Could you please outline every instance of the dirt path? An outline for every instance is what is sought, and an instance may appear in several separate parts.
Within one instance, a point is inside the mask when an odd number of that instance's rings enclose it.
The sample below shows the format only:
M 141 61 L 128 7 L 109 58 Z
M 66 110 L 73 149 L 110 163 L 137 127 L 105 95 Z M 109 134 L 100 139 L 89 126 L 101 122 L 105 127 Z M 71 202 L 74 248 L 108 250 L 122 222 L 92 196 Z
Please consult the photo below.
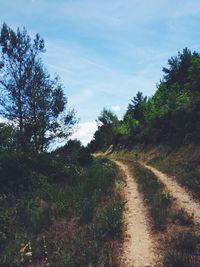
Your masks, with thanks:
M 180 208 L 184 208 L 189 214 L 194 214 L 194 220 L 196 223 L 200 223 L 200 204 L 196 201 L 193 198 L 184 188 L 180 186 L 176 180 L 169 176 L 159 171 L 155 168 L 151 166 L 147 165 L 144 164 L 144 166 L 153 172 L 158 178 L 160 180 L 164 183 L 169 191 L 176 200 L 178 205 Z
M 119 161 L 114 161 L 120 169 L 124 178 L 125 185 L 124 190 L 124 194 L 127 201 L 123 215 L 125 224 L 125 239 L 123 244 L 122 253 L 122 262 L 121 267 L 151 267 L 155 266 L 155 259 L 156 257 L 154 251 L 154 240 L 150 232 L 150 228 L 147 217 L 147 212 L 143 202 L 142 196 L 138 193 L 137 185 L 133 178 L 133 177 L 126 165 Z

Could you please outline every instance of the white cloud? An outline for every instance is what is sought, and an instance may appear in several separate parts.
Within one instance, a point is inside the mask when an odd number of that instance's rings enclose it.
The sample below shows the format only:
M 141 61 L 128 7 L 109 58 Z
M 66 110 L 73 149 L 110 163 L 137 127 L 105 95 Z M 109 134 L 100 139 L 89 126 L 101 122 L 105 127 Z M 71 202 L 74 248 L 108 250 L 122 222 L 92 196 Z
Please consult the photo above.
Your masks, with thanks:
M 10 122 L 5 118 L 1 116 L 0 117 L 0 123 L 6 123 L 6 124 Z
M 94 134 L 97 129 L 97 123 L 94 121 L 90 121 L 92 122 L 84 122 L 79 124 L 78 127 L 77 131 L 72 135 L 71 139 L 77 139 L 81 141 L 84 145 L 87 145 L 92 139 Z
M 119 106 L 112 106 L 111 109 L 116 112 L 121 110 L 121 107 Z

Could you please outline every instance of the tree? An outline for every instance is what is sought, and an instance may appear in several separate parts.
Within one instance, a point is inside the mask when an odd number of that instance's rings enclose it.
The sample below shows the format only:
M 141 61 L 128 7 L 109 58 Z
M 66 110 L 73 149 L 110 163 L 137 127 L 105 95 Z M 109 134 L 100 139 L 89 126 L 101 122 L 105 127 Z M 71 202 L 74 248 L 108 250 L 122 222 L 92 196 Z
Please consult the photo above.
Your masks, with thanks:
M 37 151 L 43 151 L 53 139 L 67 137 L 71 133 L 72 127 L 76 121 L 74 111 L 66 111 L 67 100 L 64 95 L 63 91 L 63 87 L 57 78 L 52 79 L 44 67 L 39 55 L 45 52 L 44 40 L 37 34 L 34 40 L 32 41 L 25 28 L 21 32 L 19 28 L 15 32 L 4 23 L 1 30 L 0 41 L 1 52 L 0 63 L 0 90 L 2 97 L 0 103 L 0 113 L 11 122 L 16 129 L 20 146 L 23 150 L 29 145 Z
M 13 128 L 10 126 L 4 123 L 0 123 L 0 152 L 2 152 L 10 150 L 15 148 L 16 142 L 15 137 L 16 139 L 16 134 Z
M 200 94 L 200 57 L 194 57 L 191 62 L 191 65 L 188 72 L 189 74 L 190 86 L 190 90 L 194 93 L 195 91 L 195 93 L 199 92 Z
M 181 86 L 188 82 L 188 70 L 191 64 L 191 61 L 193 56 L 197 56 L 198 54 L 195 52 L 192 54 L 190 50 L 188 48 L 184 48 L 182 53 L 179 52 L 177 57 L 171 57 L 168 61 L 169 68 L 164 67 L 163 70 L 164 74 L 165 72 L 164 79 L 164 80 L 168 86 L 170 86 L 175 83 L 179 84 Z
M 74 125 L 76 121 L 74 110 L 70 110 L 66 111 L 67 100 L 64 95 L 62 86 L 60 83 L 58 77 L 52 80 L 45 69 L 41 64 L 37 64 L 35 75 L 34 73 L 33 85 L 30 90 L 28 96 L 29 114 L 29 118 L 25 125 L 25 138 L 34 145 L 37 151 L 43 151 L 46 146 L 53 140 L 59 138 L 66 138 L 70 135 Z
M 110 145 L 114 143 L 116 134 L 116 124 L 118 123 L 118 119 L 116 115 L 110 110 L 104 108 L 102 112 L 100 114 L 97 120 L 98 128 L 98 129 L 95 133 L 93 139 L 89 145 L 88 147 L 89 147 L 92 152 L 95 151 L 103 149 L 105 149 Z
M 116 115 L 110 110 L 108 110 L 104 108 L 100 115 L 101 116 L 99 116 L 97 121 L 100 126 L 105 125 L 103 126 L 107 126 L 117 122 L 118 120 Z
M 124 118 L 126 121 L 126 117 L 127 119 L 130 114 L 135 120 L 137 120 L 143 123 L 144 121 L 144 113 L 145 105 L 147 101 L 147 97 L 144 97 L 142 92 L 138 92 L 131 102 L 128 106 L 128 108 Z

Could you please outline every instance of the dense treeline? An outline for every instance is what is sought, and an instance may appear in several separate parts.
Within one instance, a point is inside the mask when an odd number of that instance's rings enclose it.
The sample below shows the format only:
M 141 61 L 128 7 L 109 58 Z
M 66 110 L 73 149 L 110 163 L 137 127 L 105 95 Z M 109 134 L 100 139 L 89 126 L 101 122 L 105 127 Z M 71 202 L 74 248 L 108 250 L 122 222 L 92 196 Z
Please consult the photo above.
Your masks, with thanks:
M 182 52 L 168 60 L 168 66 L 163 69 L 164 76 L 157 86 L 157 90 L 153 96 L 149 98 L 143 96 L 142 92 L 138 92 L 134 98 L 132 99 L 122 120 L 118 120 L 116 116 L 111 111 L 104 109 L 98 119 L 99 124 L 97 132 L 94 134 L 94 138 L 89 145 L 91 151 L 94 151 L 107 148 L 111 144 L 115 145 L 131 146 L 138 144 L 146 145 L 153 144 L 165 143 L 173 147 L 178 146 L 184 143 L 199 143 L 200 139 L 200 54 L 196 52 L 192 52 L 186 47 Z

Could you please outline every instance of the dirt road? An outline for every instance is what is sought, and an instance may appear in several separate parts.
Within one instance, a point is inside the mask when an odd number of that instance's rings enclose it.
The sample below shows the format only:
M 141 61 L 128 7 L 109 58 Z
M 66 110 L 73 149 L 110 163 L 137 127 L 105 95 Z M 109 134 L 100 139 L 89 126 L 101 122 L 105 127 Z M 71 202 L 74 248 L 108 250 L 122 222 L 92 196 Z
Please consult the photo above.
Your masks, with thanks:
M 124 178 L 125 185 L 124 188 L 124 196 L 127 201 L 123 215 L 125 224 L 124 235 L 124 241 L 122 251 L 121 267 L 154 267 L 156 257 L 155 252 L 155 242 L 150 230 L 151 228 L 150 224 L 148 220 L 147 211 L 145 206 L 143 202 L 143 198 L 138 191 L 137 185 L 128 167 L 123 163 L 119 161 L 114 161 L 118 166 Z

